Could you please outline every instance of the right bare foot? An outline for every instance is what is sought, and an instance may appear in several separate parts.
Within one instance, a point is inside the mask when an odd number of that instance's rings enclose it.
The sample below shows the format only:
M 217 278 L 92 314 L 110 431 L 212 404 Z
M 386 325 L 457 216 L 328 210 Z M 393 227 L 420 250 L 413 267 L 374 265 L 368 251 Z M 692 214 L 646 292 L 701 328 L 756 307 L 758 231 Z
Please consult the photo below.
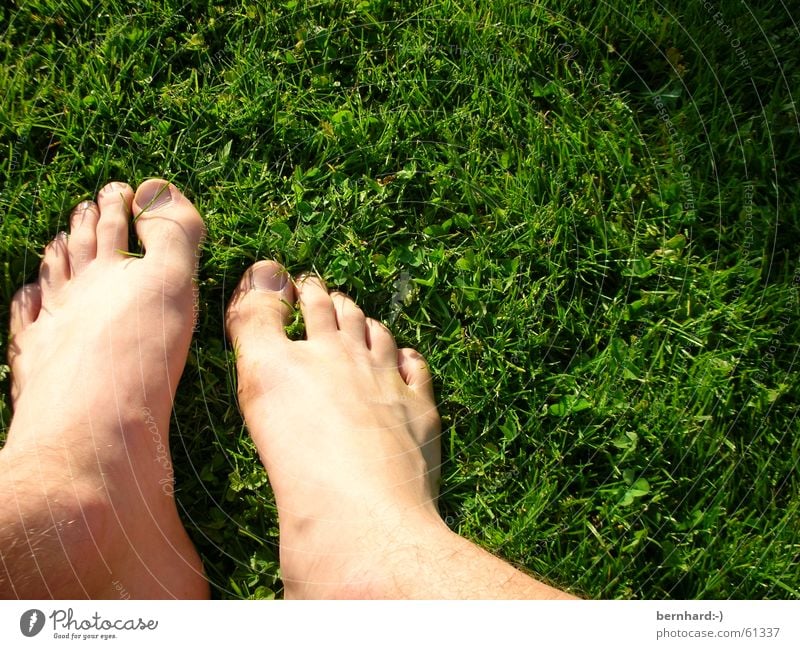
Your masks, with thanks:
M 279 509 L 281 569 L 287 597 L 395 597 L 391 556 L 409 550 L 422 540 L 449 533 L 437 511 L 440 421 L 435 404 L 429 371 L 423 358 L 412 349 L 398 349 L 389 330 L 377 321 L 367 318 L 351 299 L 340 293 L 330 294 L 320 279 L 310 276 L 298 281 L 296 287 L 278 263 L 260 262 L 248 270 L 233 297 L 227 315 L 228 330 L 238 355 L 239 395 L 243 414 L 269 475 Z M 298 298 L 306 326 L 306 340 L 290 342 L 283 329 Z

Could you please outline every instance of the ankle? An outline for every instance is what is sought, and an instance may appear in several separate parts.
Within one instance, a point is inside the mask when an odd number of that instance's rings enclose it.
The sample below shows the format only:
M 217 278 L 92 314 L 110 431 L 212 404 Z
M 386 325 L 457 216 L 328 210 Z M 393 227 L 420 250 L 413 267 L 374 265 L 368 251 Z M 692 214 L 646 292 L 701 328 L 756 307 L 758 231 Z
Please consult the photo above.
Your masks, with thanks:
M 398 592 L 398 576 L 408 572 L 410 566 L 427 548 L 440 545 L 451 533 L 435 510 L 427 511 L 393 518 L 375 518 L 374 522 L 356 525 L 317 520 L 294 521 L 291 530 L 281 523 L 281 570 L 287 599 L 372 599 L 403 598 L 402 592 Z
M 106 560 L 115 550 L 109 534 L 114 512 L 107 494 L 82 479 L 69 480 L 63 478 L 64 473 L 43 475 L 29 471 L 30 463 L 15 463 L 8 449 L 4 449 L 2 467 L 15 466 L 3 474 L 0 486 L 8 501 L 0 509 L 0 519 L 4 523 L 0 532 L 0 544 L 3 548 L 3 568 L 0 572 L 0 591 L 5 597 L 10 595 L 6 588 L 13 589 L 13 596 L 21 598 L 41 598 L 44 593 L 57 598 L 80 598 L 95 592 L 103 575 L 89 569 L 93 563 L 92 559 L 99 551 Z M 28 539 L 29 543 L 18 543 L 18 539 Z

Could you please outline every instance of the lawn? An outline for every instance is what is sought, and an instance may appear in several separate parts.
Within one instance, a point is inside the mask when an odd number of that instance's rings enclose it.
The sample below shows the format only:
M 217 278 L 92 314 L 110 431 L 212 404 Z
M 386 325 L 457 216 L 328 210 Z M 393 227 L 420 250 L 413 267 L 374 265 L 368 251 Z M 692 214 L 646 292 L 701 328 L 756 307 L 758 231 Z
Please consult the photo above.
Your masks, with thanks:
M 443 425 L 442 513 L 451 529 L 550 582 L 591 598 L 794 598 L 800 595 L 800 425 L 797 418 L 800 293 L 799 141 L 796 104 L 800 80 L 797 26 L 782 3 L 618 0 L 507 2 L 501 0 L 266 2 L 23 0 L 0 9 L 0 242 L 2 322 L 15 288 L 36 276 L 41 249 L 67 222 L 70 207 L 113 178 L 136 184 L 151 176 L 169 177 L 197 203 L 209 227 L 199 274 L 202 313 L 175 406 L 172 434 L 179 508 L 219 598 L 281 598 L 275 502 L 237 408 L 234 366 L 222 323 L 224 305 L 243 270 L 257 258 L 276 257 L 294 272 L 312 268 L 390 325 L 402 345 L 417 347 L 431 363 Z M 3 431 L 12 417 L 7 395 L 0 406 Z M 2 368 L 2 394 L 8 395 L 7 368 Z

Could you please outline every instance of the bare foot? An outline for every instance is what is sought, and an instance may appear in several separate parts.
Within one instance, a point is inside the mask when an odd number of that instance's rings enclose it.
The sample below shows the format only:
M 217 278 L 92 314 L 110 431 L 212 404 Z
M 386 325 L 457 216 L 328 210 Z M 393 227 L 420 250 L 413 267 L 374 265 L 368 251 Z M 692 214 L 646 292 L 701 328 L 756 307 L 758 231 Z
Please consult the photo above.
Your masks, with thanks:
M 24 598 L 173 598 L 207 598 L 208 588 L 198 556 L 178 516 L 173 495 L 168 430 L 173 397 L 187 357 L 194 317 L 193 277 L 204 227 L 197 211 L 175 186 L 151 179 L 140 186 L 136 194 L 126 183 L 111 183 L 101 190 L 96 202 L 83 202 L 72 214 L 70 236 L 60 235 L 46 249 L 38 281 L 19 290 L 12 304 L 10 355 L 14 414 L 6 445 L 0 454 L 0 473 L 5 503 L 0 508 L 0 596 Z M 136 214 L 135 229 L 147 252 L 142 259 L 126 255 L 131 213 Z
M 440 426 L 427 365 L 418 353 L 409 349 L 398 350 L 390 333 L 381 323 L 366 317 L 358 306 L 342 293 L 330 294 L 318 277 L 307 277 L 294 286 L 283 269 L 274 262 L 259 262 L 246 273 L 229 306 L 227 325 L 238 354 L 239 394 L 243 414 L 269 474 L 279 508 L 281 566 L 287 597 L 345 597 L 392 596 L 387 583 L 392 577 L 385 555 L 429 530 L 446 531 L 436 508 L 440 461 L 439 438 Z M 306 324 L 307 340 L 289 341 L 283 329 L 297 298 Z
M 366 317 L 350 298 L 338 293 L 330 294 L 318 277 L 307 277 L 293 284 L 278 263 L 258 262 L 244 276 L 231 301 L 227 317 L 228 332 L 236 347 L 240 405 L 274 489 L 279 513 L 281 570 L 288 598 L 567 598 L 571 596 L 536 580 L 448 530 L 436 508 L 440 462 L 440 421 L 435 405 L 429 371 L 423 358 L 411 348 L 398 350 L 390 332 L 378 322 Z M 294 302 L 299 301 L 306 327 L 306 340 L 290 341 L 283 332 Z

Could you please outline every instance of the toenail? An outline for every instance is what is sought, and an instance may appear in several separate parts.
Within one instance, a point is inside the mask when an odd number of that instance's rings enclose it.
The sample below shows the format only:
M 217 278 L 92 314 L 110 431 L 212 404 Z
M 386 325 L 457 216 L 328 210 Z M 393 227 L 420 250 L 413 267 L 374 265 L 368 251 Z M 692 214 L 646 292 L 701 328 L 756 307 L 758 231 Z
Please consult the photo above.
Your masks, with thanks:
M 151 182 L 144 186 L 139 188 L 136 198 L 138 204 L 142 206 L 144 211 L 149 211 L 157 209 L 171 202 L 172 198 L 170 187 L 168 183 L 163 183 Z
M 288 284 L 288 274 L 284 269 L 271 265 L 265 265 L 254 268 L 251 273 L 252 281 L 252 285 L 255 290 L 266 291 L 280 291 Z
M 124 184 L 116 181 L 111 181 L 104 186 L 101 191 L 106 194 L 110 193 L 121 192 L 124 188 Z
M 301 285 L 310 280 L 316 280 L 321 281 L 316 274 L 308 272 L 300 274 L 297 278 L 297 285 Z
M 82 213 L 90 209 L 93 205 L 92 201 L 88 200 L 84 200 L 77 205 L 76 210 L 77 211 Z

